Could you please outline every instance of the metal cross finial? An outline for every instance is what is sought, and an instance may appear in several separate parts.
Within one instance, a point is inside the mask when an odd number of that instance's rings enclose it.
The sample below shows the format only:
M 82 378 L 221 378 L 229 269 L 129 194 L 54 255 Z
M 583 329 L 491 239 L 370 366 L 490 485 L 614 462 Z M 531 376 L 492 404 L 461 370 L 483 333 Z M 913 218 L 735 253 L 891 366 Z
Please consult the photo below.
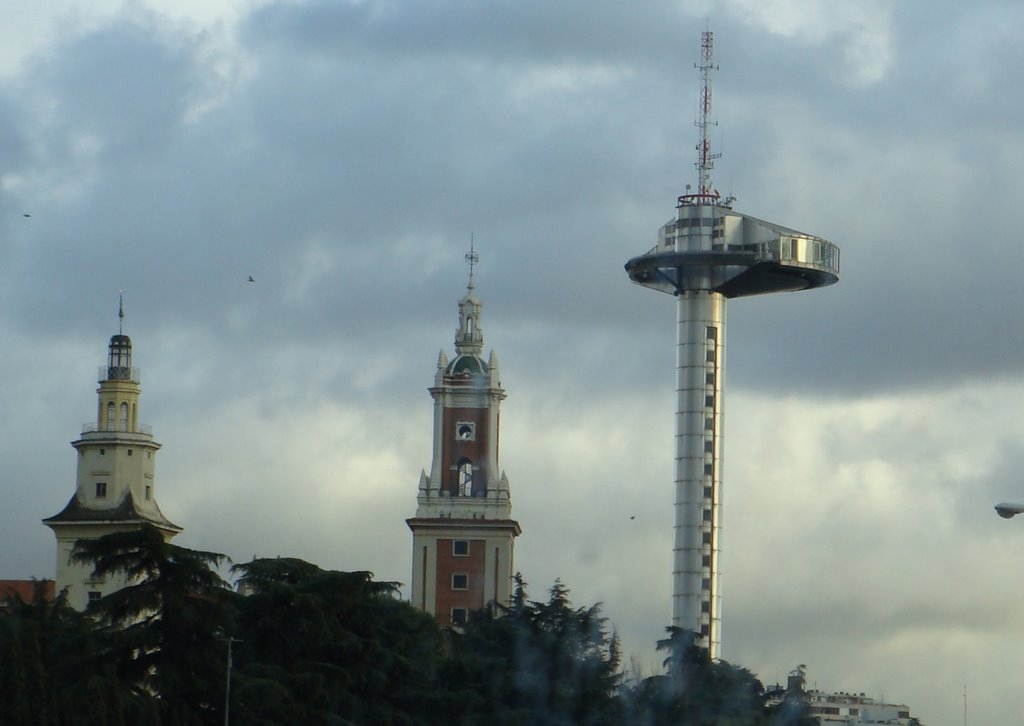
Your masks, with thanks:
M 473 279 L 474 267 L 479 261 L 479 255 L 475 252 L 474 243 L 474 237 L 471 232 L 471 242 L 470 251 L 465 255 L 465 259 L 470 268 L 470 271 L 468 287 L 473 288 Z

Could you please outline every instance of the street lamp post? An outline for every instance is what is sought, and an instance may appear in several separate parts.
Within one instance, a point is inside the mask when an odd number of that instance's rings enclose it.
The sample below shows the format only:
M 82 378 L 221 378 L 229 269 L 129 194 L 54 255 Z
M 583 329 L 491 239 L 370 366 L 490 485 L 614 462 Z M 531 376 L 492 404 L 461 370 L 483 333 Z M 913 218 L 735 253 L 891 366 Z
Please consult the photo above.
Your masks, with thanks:
M 227 648 L 226 680 L 225 691 L 224 722 L 225 726 L 229 726 L 230 722 L 230 699 L 231 681 L 232 659 L 232 647 L 234 643 L 240 643 L 244 641 L 228 636 L 226 638 L 217 638 L 227 643 Z

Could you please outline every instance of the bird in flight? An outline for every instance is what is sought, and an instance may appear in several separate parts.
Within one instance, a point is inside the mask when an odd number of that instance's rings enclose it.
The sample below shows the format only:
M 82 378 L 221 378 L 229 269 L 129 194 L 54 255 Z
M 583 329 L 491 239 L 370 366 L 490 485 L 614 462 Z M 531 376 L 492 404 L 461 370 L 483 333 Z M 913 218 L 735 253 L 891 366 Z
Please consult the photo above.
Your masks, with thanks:
M 27 218 L 31 217 L 31 214 L 27 213 L 23 213 L 23 217 Z
M 252 283 L 256 281 L 254 279 L 251 275 L 249 276 L 248 277 L 248 282 Z

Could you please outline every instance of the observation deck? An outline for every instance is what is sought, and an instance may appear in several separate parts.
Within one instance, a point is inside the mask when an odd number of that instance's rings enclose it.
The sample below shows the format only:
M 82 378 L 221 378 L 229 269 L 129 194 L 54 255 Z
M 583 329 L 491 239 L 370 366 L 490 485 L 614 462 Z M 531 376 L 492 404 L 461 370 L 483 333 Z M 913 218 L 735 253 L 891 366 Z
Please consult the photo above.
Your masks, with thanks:
M 737 212 L 724 204 L 687 202 L 688 197 L 680 197 L 678 218 L 667 223 L 660 229 L 658 244 L 646 253 L 629 260 L 624 267 L 634 283 L 675 295 L 687 290 L 706 290 L 719 293 L 728 298 L 815 288 L 833 284 L 839 280 L 840 252 L 838 246 L 826 240 Z

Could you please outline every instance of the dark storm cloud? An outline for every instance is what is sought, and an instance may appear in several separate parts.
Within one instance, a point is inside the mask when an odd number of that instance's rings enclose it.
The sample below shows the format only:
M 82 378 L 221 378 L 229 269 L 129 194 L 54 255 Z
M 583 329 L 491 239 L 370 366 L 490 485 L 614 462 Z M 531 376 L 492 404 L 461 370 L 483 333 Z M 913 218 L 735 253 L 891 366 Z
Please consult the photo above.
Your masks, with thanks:
M 71 324 L 54 311 L 83 296 L 82 277 L 145 289 L 132 303 L 147 317 L 186 327 L 211 325 L 225 341 L 248 348 L 254 334 L 295 342 L 319 334 L 401 340 L 395 326 L 417 329 L 444 311 L 435 294 L 442 284 L 457 294 L 459 257 L 472 231 L 484 256 L 481 293 L 497 312 L 531 322 L 539 350 L 551 325 L 569 340 L 633 338 L 651 360 L 668 341 L 661 309 L 672 303 L 627 284 L 621 265 L 650 246 L 692 170 L 693 117 L 698 80 L 686 61 L 696 57 L 700 25 L 673 4 L 652 4 L 640 14 L 606 2 L 578 14 L 564 7 L 446 3 L 430 5 L 308 3 L 270 4 L 248 15 L 238 36 L 246 61 L 227 73 L 209 38 L 140 15 L 79 36 L 38 62 L 33 85 L 8 103 L 32 103 L 42 123 L 9 132 L 15 139 L 31 133 L 38 194 L 45 196 L 56 179 L 69 189 L 46 200 L 53 215 L 38 222 L 22 270 L 57 280 L 55 297 L 20 309 L 19 319 L 37 329 Z M 987 334 L 979 318 L 1011 331 L 1018 289 L 1008 271 L 1018 263 L 1012 217 L 994 210 L 985 176 L 1011 183 L 1022 142 L 990 116 L 969 129 L 970 105 L 956 102 L 960 85 L 988 97 L 1001 82 L 1013 47 L 1005 38 L 979 49 L 972 34 L 960 42 L 982 53 L 946 87 L 912 54 L 930 52 L 956 19 L 925 25 L 874 84 L 841 84 L 843 34 L 811 42 L 763 32 L 727 14 L 720 20 L 716 99 L 725 156 L 716 172 L 720 187 L 736 192 L 741 210 L 835 240 L 844 250 L 844 277 L 837 289 L 733 304 L 734 382 L 852 393 L 1017 370 L 1022 341 L 1011 333 L 977 354 Z M 978 137 L 997 139 L 1005 153 L 981 161 Z M 250 273 L 260 281 L 255 290 L 237 289 Z
M 317 0 L 302 3 L 269 5 L 252 13 L 242 32 L 255 46 L 275 48 L 294 54 L 339 55 L 362 54 L 389 59 L 415 57 L 443 57 L 458 56 L 474 62 L 523 64 L 529 66 L 569 60 L 607 62 L 611 59 L 635 61 L 645 56 L 658 55 L 673 42 L 678 24 L 687 19 L 678 3 L 652 2 L 634 8 L 606 0 L 587 3 L 585 8 L 567 3 L 513 2 L 502 0 L 486 4 L 463 0 L 411 4 L 399 2 L 339 3 Z

